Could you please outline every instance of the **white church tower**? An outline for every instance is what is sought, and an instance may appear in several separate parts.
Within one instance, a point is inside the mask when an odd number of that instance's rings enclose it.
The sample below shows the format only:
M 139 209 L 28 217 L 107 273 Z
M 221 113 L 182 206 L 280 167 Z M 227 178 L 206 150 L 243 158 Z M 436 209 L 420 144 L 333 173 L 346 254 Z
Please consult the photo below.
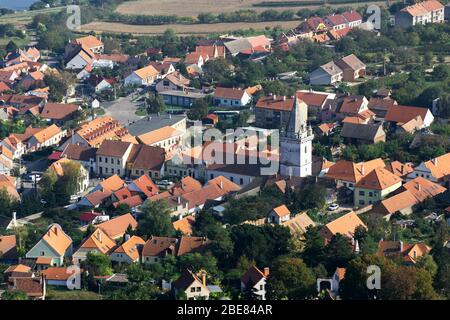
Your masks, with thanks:
M 314 137 L 311 126 L 307 126 L 308 109 L 306 104 L 296 97 L 289 119 L 286 130 L 281 132 L 280 141 L 280 151 L 281 155 L 280 160 L 280 175 L 285 176 L 305 177 L 312 175 L 312 141 Z

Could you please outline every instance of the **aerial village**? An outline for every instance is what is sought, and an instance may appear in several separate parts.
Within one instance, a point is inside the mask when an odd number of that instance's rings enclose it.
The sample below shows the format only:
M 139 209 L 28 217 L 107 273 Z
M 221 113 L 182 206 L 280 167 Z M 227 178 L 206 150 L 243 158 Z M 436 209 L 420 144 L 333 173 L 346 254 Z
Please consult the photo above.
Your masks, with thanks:
M 448 8 L 436 0 L 429 0 L 404 6 L 394 14 L 383 15 L 385 31 L 375 28 L 365 13 L 352 9 L 304 18 L 295 29 L 281 31 L 275 36 L 264 34 L 179 37 L 171 30 L 149 40 L 129 35 L 121 38 L 108 34 L 85 34 L 68 31 L 66 40 L 52 39 L 61 17 L 57 14 L 37 16 L 33 22 L 39 29 L 35 44 L 21 47 L 10 41 L 0 54 L 0 299 L 155 299 L 266 300 L 289 299 L 449 299 L 450 227 L 450 29 L 444 13 Z M 378 265 L 383 272 L 382 289 L 366 288 L 358 283 L 368 265 Z M 397 288 L 396 278 L 416 288 L 404 292 Z M 207 139 L 210 131 L 223 136 Z

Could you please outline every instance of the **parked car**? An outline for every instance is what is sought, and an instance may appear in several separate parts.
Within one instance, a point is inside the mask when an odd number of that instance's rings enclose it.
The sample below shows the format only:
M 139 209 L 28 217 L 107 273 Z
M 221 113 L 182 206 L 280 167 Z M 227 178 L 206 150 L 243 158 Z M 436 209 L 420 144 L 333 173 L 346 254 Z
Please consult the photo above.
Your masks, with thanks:
M 328 208 L 329 211 L 334 211 L 338 209 L 339 209 L 339 205 L 335 203 L 333 204 L 331 204 Z

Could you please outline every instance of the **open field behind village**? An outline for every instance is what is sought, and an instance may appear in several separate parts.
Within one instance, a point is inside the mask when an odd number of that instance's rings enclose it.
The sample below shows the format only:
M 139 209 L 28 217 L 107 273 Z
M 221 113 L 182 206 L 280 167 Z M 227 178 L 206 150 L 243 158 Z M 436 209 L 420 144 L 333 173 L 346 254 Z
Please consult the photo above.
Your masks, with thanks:
M 263 2 L 285 2 L 285 0 L 137 0 L 135 1 L 127 1 L 118 6 L 116 11 L 125 14 L 136 15 L 140 14 L 145 15 L 167 15 L 190 16 L 198 16 L 199 13 L 212 13 L 216 14 L 250 9 L 259 12 L 271 9 L 280 11 L 292 9 L 297 11 L 303 7 L 314 8 L 320 7 L 316 5 L 295 6 L 263 7 L 256 7 L 253 5 Z M 362 6 L 366 3 L 362 0 L 361 2 L 350 4 L 338 4 L 328 5 L 333 7 L 348 6 L 357 7 Z M 378 2 L 369 2 L 372 4 L 386 4 L 385 0 Z
M 9 14 L 1 16 L 0 19 L 0 24 L 4 24 L 9 23 L 14 24 L 17 28 L 22 28 L 26 25 L 31 22 L 34 16 L 38 14 L 43 13 L 57 12 L 61 10 L 65 9 L 65 7 L 58 7 L 54 8 L 51 8 L 39 10 L 27 11 L 19 11 L 13 14 Z
M 81 31 L 86 32 L 94 31 L 99 33 L 104 32 L 110 32 L 131 33 L 137 35 L 152 35 L 161 34 L 168 28 L 173 29 L 178 35 L 202 35 L 214 33 L 220 33 L 229 31 L 244 30 L 252 28 L 255 30 L 263 30 L 267 27 L 274 27 L 280 25 L 287 30 L 295 27 L 300 23 L 297 21 L 276 21 L 274 22 L 242 23 L 228 23 L 206 24 L 196 24 L 188 25 L 178 24 L 156 25 L 130 25 L 118 23 L 98 22 L 93 22 L 82 26 Z

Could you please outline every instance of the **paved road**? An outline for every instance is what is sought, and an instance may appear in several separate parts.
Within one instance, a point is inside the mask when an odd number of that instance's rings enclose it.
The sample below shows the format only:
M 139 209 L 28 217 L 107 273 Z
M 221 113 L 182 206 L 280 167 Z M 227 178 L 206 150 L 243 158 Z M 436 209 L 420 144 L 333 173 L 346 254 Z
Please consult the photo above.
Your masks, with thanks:
M 119 99 L 113 102 L 105 102 L 100 105 L 103 107 L 107 115 L 112 117 L 119 121 L 123 125 L 127 125 L 131 122 L 138 120 L 143 117 L 135 115 L 135 112 L 139 106 L 139 102 L 133 102 L 131 95 L 126 97 Z

